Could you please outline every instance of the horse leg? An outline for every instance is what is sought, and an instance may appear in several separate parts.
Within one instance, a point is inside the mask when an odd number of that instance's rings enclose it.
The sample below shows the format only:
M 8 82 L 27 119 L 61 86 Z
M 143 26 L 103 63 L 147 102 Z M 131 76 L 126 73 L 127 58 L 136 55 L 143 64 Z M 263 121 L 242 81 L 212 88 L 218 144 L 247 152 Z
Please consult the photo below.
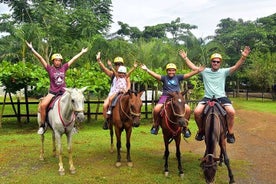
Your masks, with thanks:
M 181 135 L 180 135 L 175 139 L 176 149 L 176 155 L 178 163 L 178 168 L 180 177 L 183 178 L 184 176 L 184 174 L 181 161 L 181 153 L 180 149 Z
M 114 146 L 113 137 L 114 135 L 113 126 L 110 122 L 110 139 L 111 143 L 110 148 L 110 152 L 113 153 L 114 151 Z
M 61 136 L 60 134 L 56 132 L 55 135 L 57 147 L 57 153 L 59 157 L 59 173 L 60 175 L 64 175 L 65 173 L 64 166 L 63 168 L 62 155 L 62 149 L 61 140 Z
M 58 156 L 56 150 L 56 140 L 54 130 L 52 133 L 52 143 L 53 147 L 52 152 L 53 156 L 56 157 Z
M 224 162 L 227 167 L 228 171 L 229 180 L 229 184 L 231 184 L 235 183 L 234 178 L 231 167 L 230 166 L 230 160 L 227 153 L 226 148 L 226 142 L 224 138 L 223 143 L 220 143 L 222 153 L 224 156 Z
M 40 160 L 44 160 L 44 141 L 45 137 L 43 133 L 41 136 L 41 143 L 40 156 Z
M 167 141 L 164 135 L 165 150 L 164 153 L 165 164 L 164 165 L 164 173 L 166 177 L 167 177 L 169 173 L 168 166 L 168 158 L 170 153 L 169 152 L 169 144 L 168 139 Z
M 76 170 L 73 164 L 72 151 L 72 135 L 73 134 L 69 133 L 67 135 L 67 145 L 69 146 L 67 146 L 69 157 L 69 167 L 70 167 L 69 169 L 71 173 L 71 174 L 75 174 L 76 172 Z
M 130 126 L 126 131 L 126 141 L 127 155 L 127 164 L 129 167 L 133 167 L 133 164 L 131 160 L 130 151 L 131 144 L 130 141 L 132 130 L 132 129 Z
M 116 126 L 115 130 L 117 142 L 116 146 L 117 150 L 117 158 L 116 167 L 120 167 L 121 165 L 121 156 L 120 152 L 121 148 L 121 135 L 122 131 L 118 128 Z

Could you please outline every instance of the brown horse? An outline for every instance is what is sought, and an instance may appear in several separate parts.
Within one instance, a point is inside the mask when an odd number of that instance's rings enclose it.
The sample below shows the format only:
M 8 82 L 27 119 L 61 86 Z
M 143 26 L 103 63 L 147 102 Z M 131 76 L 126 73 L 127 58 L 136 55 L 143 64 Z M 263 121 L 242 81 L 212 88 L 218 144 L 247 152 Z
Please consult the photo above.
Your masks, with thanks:
M 228 170 L 229 182 L 230 184 L 235 183 L 234 178 L 230 165 L 230 161 L 226 151 L 226 135 L 227 127 L 226 116 L 226 112 L 219 102 L 214 98 L 208 102 L 205 107 L 203 117 L 203 122 L 205 130 L 205 142 L 206 148 L 204 156 L 201 160 L 201 165 L 205 177 L 206 183 L 213 183 L 215 179 L 215 175 L 217 170 L 217 161 L 220 161 L 219 164 L 221 167 L 223 160 L 226 165 Z M 219 144 L 220 148 L 220 158 L 216 158 L 216 145 Z
M 127 158 L 127 165 L 130 167 L 134 166 L 133 165 L 131 160 L 130 151 L 130 147 L 131 145 L 130 140 L 132 131 L 132 127 L 138 127 L 140 124 L 140 119 L 142 103 L 141 96 L 144 92 L 142 91 L 138 93 L 132 91 L 128 91 L 128 92 L 118 97 L 119 98 L 117 102 L 112 111 L 112 114 L 110 118 L 110 125 L 111 149 L 112 153 L 114 148 L 113 139 L 113 126 L 114 126 L 117 142 L 116 146 L 117 150 L 117 158 L 116 167 L 120 167 L 121 165 L 121 156 L 120 152 L 121 146 L 121 135 L 123 130 L 125 130 L 126 134 L 126 138 Z
M 169 172 L 168 167 L 168 158 L 170 153 L 169 150 L 169 145 L 173 140 L 175 141 L 176 149 L 176 158 L 177 156 L 179 175 L 184 178 L 184 174 L 181 161 L 181 154 L 180 150 L 181 134 L 182 128 L 186 128 L 188 123 L 187 119 L 189 119 L 189 114 L 186 114 L 185 107 L 185 100 L 183 96 L 187 91 L 183 92 L 174 92 L 169 94 L 170 97 L 167 100 L 164 105 L 163 109 L 162 109 L 159 117 L 160 119 L 160 124 L 162 128 L 163 137 L 165 146 L 164 157 L 165 161 L 164 168 L 164 172 L 165 176 L 168 176 Z

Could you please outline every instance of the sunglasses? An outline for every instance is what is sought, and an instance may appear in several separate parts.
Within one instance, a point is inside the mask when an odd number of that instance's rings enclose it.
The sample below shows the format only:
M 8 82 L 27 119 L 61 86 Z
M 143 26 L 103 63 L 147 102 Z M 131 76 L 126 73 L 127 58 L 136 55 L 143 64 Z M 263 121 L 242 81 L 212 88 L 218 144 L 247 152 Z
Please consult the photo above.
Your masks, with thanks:
M 219 63 L 221 62 L 219 61 L 214 61 L 213 59 L 212 63 L 220 64 Z
M 124 64 L 122 63 L 115 63 L 115 66 L 122 66 Z

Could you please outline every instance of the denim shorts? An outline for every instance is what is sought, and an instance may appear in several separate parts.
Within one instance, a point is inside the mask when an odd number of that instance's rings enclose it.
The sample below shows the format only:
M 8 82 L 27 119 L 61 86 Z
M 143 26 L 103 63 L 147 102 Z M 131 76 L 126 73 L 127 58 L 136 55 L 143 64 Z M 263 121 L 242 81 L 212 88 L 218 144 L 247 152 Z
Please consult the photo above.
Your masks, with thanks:
M 229 106 L 232 105 L 231 101 L 226 97 L 221 97 L 223 98 L 218 98 L 218 101 L 225 106 Z M 209 98 L 205 97 L 199 101 L 200 104 L 204 104 L 208 102 L 206 101 L 212 100 Z

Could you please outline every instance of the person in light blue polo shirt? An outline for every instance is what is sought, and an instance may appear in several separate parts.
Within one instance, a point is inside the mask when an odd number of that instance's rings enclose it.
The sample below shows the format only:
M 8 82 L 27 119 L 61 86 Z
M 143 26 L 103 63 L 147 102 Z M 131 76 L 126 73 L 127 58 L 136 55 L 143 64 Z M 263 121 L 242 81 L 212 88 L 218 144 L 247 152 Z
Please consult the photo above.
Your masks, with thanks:
M 211 58 L 211 68 L 205 68 L 201 73 L 203 78 L 204 88 L 204 97 L 198 104 L 194 111 L 195 120 L 199 129 L 195 138 L 195 139 L 199 141 L 203 140 L 204 136 L 204 132 L 202 122 L 202 113 L 206 102 L 215 96 L 224 106 L 227 113 L 227 121 L 228 125 L 227 142 L 230 143 L 235 143 L 235 138 L 233 130 L 234 120 L 235 111 L 232 105 L 230 100 L 226 97 L 225 87 L 226 77 L 230 75 L 236 71 L 245 61 L 250 52 L 250 47 L 246 46 L 243 51 L 241 51 L 242 56 L 239 59 L 234 66 L 226 68 L 220 68 L 222 61 L 222 56 L 217 53 L 212 54 L 210 60 Z M 188 66 L 193 70 L 198 70 L 199 67 L 195 66 L 187 57 L 187 53 L 182 50 L 178 53 L 185 61 Z

